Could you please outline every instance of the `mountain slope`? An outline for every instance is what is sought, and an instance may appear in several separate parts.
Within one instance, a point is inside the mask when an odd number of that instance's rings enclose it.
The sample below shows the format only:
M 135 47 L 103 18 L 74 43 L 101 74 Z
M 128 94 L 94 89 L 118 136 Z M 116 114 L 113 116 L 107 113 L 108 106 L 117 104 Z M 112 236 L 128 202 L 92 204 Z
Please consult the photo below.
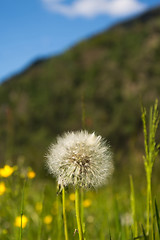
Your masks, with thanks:
M 20 156 L 24 156 L 28 162 L 37 168 L 43 164 L 45 152 L 47 151 L 48 144 L 54 139 L 56 135 L 69 130 L 76 130 L 81 128 L 82 95 L 85 103 L 86 121 L 86 128 L 90 131 L 95 131 L 107 138 L 113 147 L 113 151 L 117 153 L 117 156 L 125 161 L 126 155 L 132 148 L 142 152 L 142 130 L 140 116 L 140 105 L 142 101 L 147 106 L 155 100 L 160 94 L 160 7 L 142 15 L 136 19 L 114 27 L 110 30 L 97 35 L 80 43 L 60 56 L 54 57 L 44 61 L 38 61 L 22 73 L 17 75 L 0 85 L 0 162 L 11 158 L 15 160 Z

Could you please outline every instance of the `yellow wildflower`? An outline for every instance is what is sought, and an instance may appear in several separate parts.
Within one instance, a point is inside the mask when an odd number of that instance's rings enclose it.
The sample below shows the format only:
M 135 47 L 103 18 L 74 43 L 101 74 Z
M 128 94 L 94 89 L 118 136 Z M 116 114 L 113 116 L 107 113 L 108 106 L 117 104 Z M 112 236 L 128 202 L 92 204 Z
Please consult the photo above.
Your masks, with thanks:
M 10 176 L 11 174 L 12 176 L 12 174 L 15 170 L 15 168 L 13 167 L 8 166 L 10 165 L 5 165 L 4 168 L 0 168 L 0 176 L 6 178 Z
M 4 182 L 0 182 L 0 195 L 3 195 L 6 190 L 6 187 Z
M 71 201 L 75 201 L 75 194 L 73 193 L 72 192 L 69 196 L 69 198 Z
M 39 214 L 42 210 L 42 203 L 41 202 L 37 202 L 35 207 L 37 212 L 39 212 Z
M 17 216 L 15 219 L 14 225 L 17 227 L 21 227 L 21 216 Z M 28 219 L 24 214 L 22 217 L 22 228 L 25 228 L 28 221 Z
M 48 216 L 45 216 L 43 220 L 46 225 L 47 225 L 51 224 L 52 220 L 52 216 L 50 215 L 46 215 Z
M 28 178 L 33 179 L 36 175 L 37 174 L 33 171 L 28 171 L 27 176 Z
M 92 201 L 89 199 L 87 199 L 83 201 L 83 206 L 87 208 L 88 207 L 91 205 Z

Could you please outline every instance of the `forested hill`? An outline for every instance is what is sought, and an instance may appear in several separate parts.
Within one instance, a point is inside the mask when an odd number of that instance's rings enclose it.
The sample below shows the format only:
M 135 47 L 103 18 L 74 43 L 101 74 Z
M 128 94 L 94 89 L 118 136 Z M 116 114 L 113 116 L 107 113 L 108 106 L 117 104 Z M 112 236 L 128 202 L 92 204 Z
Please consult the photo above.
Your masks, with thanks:
M 146 107 L 160 96 L 160 8 L 157 8 L 131 21 L 116 26 L 109 30 L 99 34 L 81 42 L 61 55 L 45 60 L 36 61 L 33 65 L 20 74 L 12 77 L 0 85 L 0 162 L 8 161 L 10 159 L 16 160 L 23 156 L 35 168 L 42 167 L 46 151 L 50 142 L 54 140 L 55 136 L 65 131 L 81 129 L 82 109 L 85 110 L 85 126 L 90 131 L 94 131 L 108 139 L 117 158 L 124 161 L 128 156 L 127 154 L 134 148 L 137 152 L 142 150 L 142 128 L 140 116 L 140 107 L 142 102 Z

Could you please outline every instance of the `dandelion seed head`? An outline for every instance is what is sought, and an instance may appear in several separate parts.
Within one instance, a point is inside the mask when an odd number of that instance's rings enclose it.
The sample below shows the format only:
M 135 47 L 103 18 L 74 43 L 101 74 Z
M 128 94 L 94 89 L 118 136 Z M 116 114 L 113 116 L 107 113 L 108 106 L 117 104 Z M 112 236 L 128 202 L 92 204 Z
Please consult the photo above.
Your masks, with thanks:
M 70 132 L 66 133 L 62 136 L 58 137 L 56 143 L 51 145 L 49 152 L 47 156 L 47 165 L 49 169 L 50 173 L 57 177 L 58 183 L 63 186 L 71 185 L 78 186 L 86 188 L 93 187 L 97 187 L 105 183 L 108 178 L 111 174 L 113 169 L 112 160 L 112 155 L 109 147 L 101 136 L 96 136 L 95 133 L 90 134 L 86 131 L 79 131 L 75 132 Z

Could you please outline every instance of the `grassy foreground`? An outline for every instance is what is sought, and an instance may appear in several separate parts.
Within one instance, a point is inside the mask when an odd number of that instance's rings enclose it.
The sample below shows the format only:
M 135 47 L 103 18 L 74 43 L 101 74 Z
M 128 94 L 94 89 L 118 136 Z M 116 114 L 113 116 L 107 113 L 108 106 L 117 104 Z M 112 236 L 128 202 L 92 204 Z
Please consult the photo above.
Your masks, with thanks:
M 159 115 L 156 102 L 154 106 L 150 109 L 150 116 L 147 123 L 145 108 L 142 110 L 142 114 L 144 133 L 145 150 L 144 163 L 144 169 L 147 171 L 141 171 L 141 175 L 134 177 L 135 169 L 131 171 L 126 167 L 125 174 L 119 170 L 117 170 L 111 181 L 104 187 L 96 190 L 92 190 L 84 192 L 83 200 L 84 214 L 84 219 L 83 230 L 85 227 L 85 239 L 92 240 L 126 240 L 133 239 L 156 240 L 160 239 L 160 218 L 159 214 L 160 204 L 160 185 L 157 178 L 154 174 L 153 166 L 158 154 L 159 146 L 155 143 L 155 138 L 159 120 Z M 57 189 L 56 182 L 51 179 L 39 179 L 34 171 L 30 168 L 25 168 L 22 166 L 13 166 L 5 165 L 0 171 L 0 239 L 5 240 L 22 240 L 43 239 L 47 240 L 56 239 L 56 240 L 65 239 L 62 205 L 62 198 L 61 193 L 57 194 Z M 74 189 L 68 188 L 65 192 L 66 215 L 68 232 L 68 239 L 79 239 L 77 228 L 75 209 L 75 196 Z M 154 184 L 152 184 L 152 174 L 153 178 Z
M 104 187 L 95 191 L 88 191 L 84 193 L 84 202 L 83 200 L 86 235 L 86 239 L 98 240 L 99 239 L 133 239 L 134 223 L 132 214 L 131 197 L 129 185 L 129 176 L 128 178 L 128 182 L 124 183 L 119 182 L 116 180 Z M 24 202 L 23 213 L 26 218 L 22 219 L 22 239 L 64 239 L 62 211 L 61 200 L 61 196 L 56 194 L 56 183 L 53 181 L 38 180 L 28 178 L 24 190 Z M 20 239 L 20 235 L 21 223 L 20 219 L 21 213 L 21 207 L 24 178 L 21 174 L 18 168 L 12 175 L 4 179 L 1 179 L 0 192 L 0 239 L 9 240 Z M 147 194 L 144 181 L 145 176 L 142 176 L 142 184 L 136 186 L 135 197 L 135 201 L 136 205 L 135 210 L 135 215 L 137 223 L 137 236 L 142 236 L 138 239 L 148 239 L 143 236 L 143 227 L 146 231 L 147 214 L 146 201 Z M 74 204 L 75 196 L 73 189 L 69 189 L 66 193 L 66 210 L 68 225 L 69 239 L 78 239 L 76 221 Z M 155 233 L 156 235 L 155 239 L 160 239 L 158 232 L 155 207 L 154 210 Z M 154 187 L 154 189 L 157 195 L 157 203 L 160 202 L 159 194 L 160 186 Z

